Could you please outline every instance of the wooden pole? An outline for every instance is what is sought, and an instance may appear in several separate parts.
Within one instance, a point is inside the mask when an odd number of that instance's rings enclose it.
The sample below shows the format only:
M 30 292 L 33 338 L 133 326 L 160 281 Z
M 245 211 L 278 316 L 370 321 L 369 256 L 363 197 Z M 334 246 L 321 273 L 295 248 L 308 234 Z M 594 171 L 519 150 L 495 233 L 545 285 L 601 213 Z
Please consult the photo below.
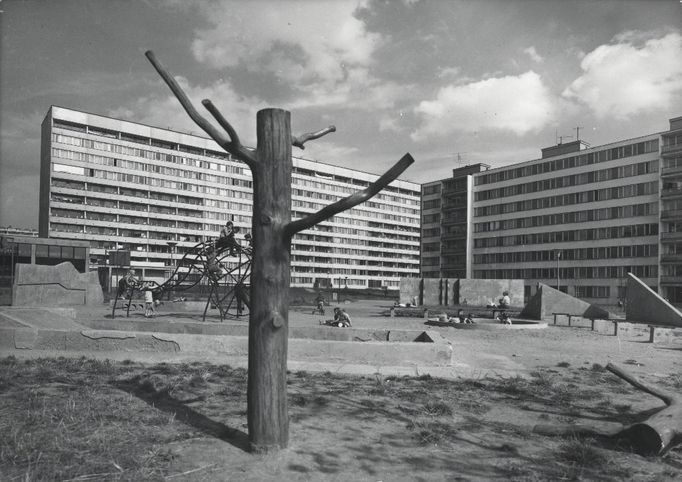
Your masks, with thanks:
M 284 234 L 284 229 L 291 219 L 291 148 L 290 113 L 280 109 L 264 109 L 257 113 L 257 157 L 256 170 L 253 174 L 254 189 L 253 220 L 252 224 L 254 251 L 251 281 L 251 298 L 254 302 L 250 312 L 249 339 L 249 370 L 247 396 L 249 437 L 252 451 L 262 453 L 286 447 L 288 442 L 288 421 L 286 376 L 287 358 L 289 288 L 290 282 L 290 250 L 289 239 Z
M 280 109 L 265 109 L 257 113 L 257 149 L 254 151 L 243 146 L 235 130 L 209 100 L 205 99 L 202 103 L 226 132 L 221 132 L 199 114 L 174 78 L 160 63 L 150 50 L 145 54 L 192 120 L 229 153 L 249 166 L 253 180 L 253 215 L 252 219 L 253 251 L 251 282 L 249 338 L 249 365 L 247 395 L 247 412 L 251 451 L 263 453 L 278 450 L 288 445 L 288 417 L 286 380 L 290 273 L 290 243 L 295 234 L 369 199 L 398 177 L 414 160 L 409 153 L 365 189 L 352 194 L 301 219 L 291 221 L 291 145 L 303 148 L 305 143 L 335 131 L 334 126 L 299 136 L 291 136 L 290 113 Z

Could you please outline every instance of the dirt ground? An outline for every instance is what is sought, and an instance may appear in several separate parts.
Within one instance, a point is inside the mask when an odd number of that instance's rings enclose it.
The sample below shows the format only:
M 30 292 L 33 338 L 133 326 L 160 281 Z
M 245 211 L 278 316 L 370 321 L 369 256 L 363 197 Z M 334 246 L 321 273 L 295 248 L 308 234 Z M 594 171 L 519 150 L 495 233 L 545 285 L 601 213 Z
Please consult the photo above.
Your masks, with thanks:
M 179 366 L 118 362 L 94 368 L 82 361 L 80 366 L 53 366 L 49 361 L 4 359 L 0 389 L 0 415 L 32 404 L 58 407 L 65 398 L 78 426 L 79 403 L 96 399 L 106 407 L 128 409 L 98 420 L 100 430 L 111 441 L 135 430 L 149 431 L 149 438 L 135 442 L 140 453 L 162 454 L 145 472 L 135 471 L 112 448 L 95 471 L 70 473 L 71 480 L 306 481 L 574 480 L 655 481 L 682 479 L 682 448 L 676 448 L 662 456 L 639 456 L 622 441 L 543 436 L 531 432 L 536 424 L 591 424 L 602 427 L 633 423 L 664 406 L 660 400 L 635 389 L 602 368 L 609 362 L 619 365 L 646 382 L 675 393 L 682 392 L 682 346 L 651 344 L 644 335 L 624 338 L 594 333 L 585 327 L 551 326 L 534 330 L 462 330 L 449 327 L 428 327 L 443 334 L 454 346 L 455 360 L 470 368 L 465 378 L 449 380 L 431 377 L 363 376 L 292 371 L 289 376 L 290 443 L 287 449 L 268 455 L 253 455 L 246 450 L 246 371 L 203 363 Z M 26 421 L 20 415 L 13 422 L 0 416 L 0 479 L 9 480 L 40 480 L 36 475 L 50 473 L 49 467 L 41 467 L 36 447 L 21 439 L 20 428 Z M 385 307 L 379 302 L 360 302 L 347 305 L 355 326 L 424 328 L 424 320 L 377 317 Z M 291 325 L 317 324 L 318 318 L 301 309 L 292 311 Z M 43 436 L 70 440 L 75 437 L 56 424 L 55 433 Z M 42 377 L 26 371 L 35 363 Z

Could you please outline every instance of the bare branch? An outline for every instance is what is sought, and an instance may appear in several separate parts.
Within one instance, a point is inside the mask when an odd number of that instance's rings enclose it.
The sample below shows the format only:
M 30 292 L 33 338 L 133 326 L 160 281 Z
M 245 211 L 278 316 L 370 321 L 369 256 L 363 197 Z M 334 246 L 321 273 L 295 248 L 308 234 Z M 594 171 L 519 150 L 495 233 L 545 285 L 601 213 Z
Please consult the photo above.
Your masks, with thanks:
M 292 135 L 292 145 L 301 149 L 305 149 L 304 144 L 305 142 L 319 138 L 329 133 L 336 131 L 336 126 L 331 125 L 326 128 L 313 133 L 307 133 L 297 137 Z
M 667 405 L 671 405 L 675 399 L 673 395 L 658 389 L 651 387 L 645 385 L 631 374 L 624 369 L 609 362 L 605 368 L 612 373 L 639 389 L 662 400 Z
M 208 99 L 204 99 L 202 103 L 205 107 L 225 130 L 228 134 L 230 138 L 233 145 L 237 147 L 241 147 L 241 143 L 237 134 L 235 130 L 218 110 L 212 102 Z
M 190 117 L 193 121 L 222 147 L 236 158 L 241 160 L 250 166 L 256 164 L 256 159 L 253 153 L 238 144 L 234 144 L 231 139 L 217 129 L 197 112 L 190 100 L 176 81 L 155 57 L 154 53 L 151 50 L 144 53 L 145 55 L 174 94 Z
M 411 155 L 407 152 L 399 161 L 372 184 L 365 189 L 352 194 L 351 195 L 325 207 L 319 211 L 304 218 L 289 223 L 285 229 L 285 234 L 290 237 L 299 232 L 309 228 L 341 212 L 349 209 L 369 199 L 375 195 L 406 170 L 414 161 Z

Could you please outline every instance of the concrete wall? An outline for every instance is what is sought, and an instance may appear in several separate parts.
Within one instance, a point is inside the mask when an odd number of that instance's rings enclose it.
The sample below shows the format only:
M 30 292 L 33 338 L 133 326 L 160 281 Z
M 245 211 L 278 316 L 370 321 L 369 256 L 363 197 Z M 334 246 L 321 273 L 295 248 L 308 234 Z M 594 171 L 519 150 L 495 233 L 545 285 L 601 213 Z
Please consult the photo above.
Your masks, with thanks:
M 403 304 L 409 303 L 413 303 L 413 297 L 418 303 L 421 295 L 421 278 L 400 278 L 400 295 L 399 302 Z
M 573 315 L 578 315 L 587 318 L 593 317 L 608 318 L 613 317 L 608 311 L 543 284 L 540 284 L 538 290 L 525 307 L 520 315 L 523 318 L 535 319 L 540 320 L 552 317 L 552 313 L 567 313 Z
M 415 278 L 402 278 L 400 286 L 400 303 L 411 303 L 414 296 L 421 304 L 429 306 L 446 305 L 457 305 L 464 304 L 474 306 L 486 306 L 491 300 L 497 303 L 503 292 L 508 290 L 512 307 L 524 307 L 524 280 L 479 280 L 475 279 Z
M 644 283 L 631 273 L 628 273 L 627 297 L 626 310 L 626 320 L 644 323 L 678 326 L 682 326 L 682 313 L 650 288 Z
M 424 278 L 423 281 L 422 304 L 428 306 L 440 305 L 442 302 L 441 294 L 441 290 L 442 280 L 438 278 Z
M 524 307 L 524 280 L 474 279 L 459 279 L 459 291 L 456 304 L 465 304 L 475 306 L 486 306 L 491 300 L 496 304 L 504 291 L 508 291 L 511 301 L 511 307 Z
M 103 294 L 96 271 L 80 274 L 70 262 L 66 262 L 53 266 L 49 266 L 25 264 L 17 264 L 14 282 L 12 306 L 54 306 L 77 305 L 97 305 L 103 303 Z

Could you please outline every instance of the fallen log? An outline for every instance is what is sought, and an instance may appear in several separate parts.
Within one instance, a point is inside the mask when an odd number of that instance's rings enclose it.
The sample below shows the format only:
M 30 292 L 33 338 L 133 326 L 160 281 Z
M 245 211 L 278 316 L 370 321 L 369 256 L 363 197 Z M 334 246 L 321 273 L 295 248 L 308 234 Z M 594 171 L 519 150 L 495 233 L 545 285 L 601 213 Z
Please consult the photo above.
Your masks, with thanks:
M 651 455 L 662 454 L 680 442 L 682 437 L 682 397 L 646 385 L 622 368 L 610 363 L 605 368 L 637 388 L 662 400 L 667 405 L 644 421 L 629 425 L 622 425 L 618 428 L 608 429 L 602 429 L 587 425 L 536 425 L 533 429 L 534 433 L 551 436 L 561 435 L 592 436 L 598 438 L 604 438 L 625 439 L 629 441 L 634 451 L 643 455 Z

